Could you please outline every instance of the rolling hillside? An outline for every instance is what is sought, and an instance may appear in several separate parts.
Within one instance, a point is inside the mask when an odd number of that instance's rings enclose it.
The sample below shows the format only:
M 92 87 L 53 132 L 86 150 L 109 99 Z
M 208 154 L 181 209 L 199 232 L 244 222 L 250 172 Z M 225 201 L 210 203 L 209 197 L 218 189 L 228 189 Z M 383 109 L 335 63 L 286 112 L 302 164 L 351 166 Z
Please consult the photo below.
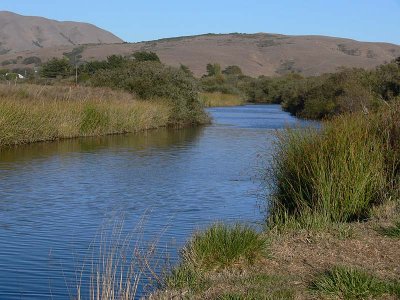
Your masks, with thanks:
M 9 69 L 25 67 L 32 67 L 54 57 L 79 57 L 81 62 L 97 59 L 103 59 L 112 54 L 129 55 L 136 51 L 144 50 L 156 52 L 164 63 L 175 66 L 186 65 L 198 76 L 204 74 L 208 63 L 218 62 L 224 67 L 230 65 L 237 65 L 241 67 L 245 74 L 253 76 L 263 75 L 272 76 L 293 72 L 298 72 L 305 75 L 316 75 L 337 70 L 340 66 L 371 68 L 400 56 L 400 46 L 387 43 L 379 43 L 361 42 L 349 39 L 321 36 L 288 36 L 277 34 L 258 33 L 254 34 L 211 34 L 163 39 L 154 41 L 135 43 L 122 43 L 122 40 L 109 33 L 89 24 L 68 22 L 58 22 L 36 17 L 24 17 L 6 12 L 0 12 L 0 67 Z
M 13 53 L 25 50 L 32 50 L 56 46 L 69 45 L 73 46 L 81 44 L 96 43 L 120 43 L 123 41 L 114 35 L 91 24 L 75 22 L 61 22 L 40 17 L 23 16 L 10 12 L 0 11 L 0 53 L 4 54 L 9 53 Z

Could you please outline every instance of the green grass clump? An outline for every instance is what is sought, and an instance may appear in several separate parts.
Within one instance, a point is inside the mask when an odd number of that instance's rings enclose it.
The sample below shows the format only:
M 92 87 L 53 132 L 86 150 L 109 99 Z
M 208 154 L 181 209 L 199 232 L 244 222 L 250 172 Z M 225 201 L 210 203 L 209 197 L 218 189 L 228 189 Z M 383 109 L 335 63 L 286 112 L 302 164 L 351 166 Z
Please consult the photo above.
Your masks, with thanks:
M 242 261 L 253 262 L 265 253 L 266 247 L 266 242 L 262 235 L 251 228 L 247 226 L 238 224 L 231 226 L 220 224 L 215 224 L 208 229 L 195 235 L 182 252 L 184 260 L 197 267 L 202 269 L 209 270 L 227 267 Z
M 400 102 L 395 102 L 369 114 L 357 113 L 340 116 L 323 123 L 320 129 L 289 129 L 283 133 L 278 134 L 275 155 L 270 169 L 272 177 L 272 191 L 268 226 L 280 229 L 285 227 L 308 228 L 326 228 L 335 223 L 349 222 L 368 218 L 375 207 L 389 199 L 398 197 L 400 174 Z
M 312 289 L 321 293 L 324 294 L 342 299 L 369 299 L 387 294 L 397 294 L 398 290 L 398 283 L 389 283 L 381 280 L 363 271 L 355 269 L 351 267 L 335 267 L 319 276 L 312 284 Z
M 394 226 L 388 227 L 380 227 L 378 230 L 378 232 L 385 236 L 393 238 L 400 238 L 400 221 L 397 221 Z
M 337 223 L 363 219 L 368 217 L 373 206 L 382 200 L 383 191 L 387 183 L 387 161 L 385 145 L 382 140 L 375 132 L 375 127 L 371 126 L 373 121 L 364 115 L 350 115 L 341 117 L 323 124 L 322 129 L 308 129 L 304 130 L 290 129 L 278 136 L 277 147 L 272 168 L 273 190 L 270 219 L 271 225 L 293 224 L 303 227 L 311 226 L 315 227 L 327 225 L 333 222 Z

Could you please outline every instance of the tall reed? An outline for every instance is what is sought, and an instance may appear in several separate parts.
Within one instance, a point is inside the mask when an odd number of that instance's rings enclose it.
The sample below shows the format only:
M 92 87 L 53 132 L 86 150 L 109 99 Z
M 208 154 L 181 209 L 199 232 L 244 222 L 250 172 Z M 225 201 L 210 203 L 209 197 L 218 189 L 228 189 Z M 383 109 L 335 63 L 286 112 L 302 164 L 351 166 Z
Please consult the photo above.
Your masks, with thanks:
M 167 103 L 158 100 L 138 101 L 129 93 L 113 91 L 109 89 L 56 86 L 51 87 L 30 85 L 16 86 L 8 86 L 0 85 L 0 147 L 40 141 L 44 141 L 82 136 L 90 136 L 134 132 L 168 125 L 172 116 L 171 108 Z
M 373 205 L 382 202 L 388 195 L 388 190 L 393 191 L 395 184 L 398 180 L 400 146 L 399 148 L 400 119 L 397 114 L 399 107 L 397 103 L 377 113 L 366 115 L 360 113 L 340 116 L 323 124 L 321 129 L 289 129 L 277 136 L 276 151 L 271 169 L 272 191 L 269 222 L 270 226 L 291 225 L 304 227 L 311 226 L 323 226 L 332 222 L 344 222 L 363 219 L 368 216 Z
M 72 295 L 78 300 L 133 300 L 145 295 L 146 290 L 146 286 L 158 280 L 157 270 L 163 268 L 165 263 L 163 255 L 157 253 L 157 247 L 160 236 L 148 242 L 143 235 L 144 218 L 134 228 L 129 230 L 124 229 L 123 222 L 116 222 L 111 229 L 108 225 L 102 229 L 99 239 L 94 241 L 90 247 L 92 252 L 92 256 L 85 260 L 79 271 L 80 275 L 76 284 L 76 295 Z M 157 255 L 161 255 L 160 259 Z

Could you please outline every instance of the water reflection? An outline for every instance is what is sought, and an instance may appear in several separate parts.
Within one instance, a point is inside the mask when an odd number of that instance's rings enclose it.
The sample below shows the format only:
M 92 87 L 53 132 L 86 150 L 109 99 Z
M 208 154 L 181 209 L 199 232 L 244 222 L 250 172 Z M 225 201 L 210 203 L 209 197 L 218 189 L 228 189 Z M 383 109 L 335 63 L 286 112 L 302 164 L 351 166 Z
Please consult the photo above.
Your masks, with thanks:
M 229 222 L 239 221 L 254 223 L 262 221 L 263 217 L 257 206 L 255 191 L 260 187 L 257 178 L 257 158 L 260 153 L 270 153 L 275 130 L 280 128 L 306 124 L 281 111 L 279 106 L 260 105 L 231 108 L 221 108 L 209 110 L 216 122 L 211 126 L 178 130 L 164 129 L 139 134 L 65 140 L 53 143 L 39 143 L 0 151 L 0 246 L 0 298 L 13 299 L 35 299 L 70 298 L 65 284 L 66 278 L 74 279 L 76 257 L 88 256 L 88 248 L 103 222 L 124 214 L 126 228 L 133 228 L 145 214 L 149 217 L 142 234 L 150 240 L 168 228 L 160 241 L 160 247 L 168 246 L 173 256 L 194 230 L 218 220 Z
M 204 131 L 204 127 L 194 127 L 192 128 L 175 129 L 173 130 L 165 128 L 132 134 L 116 135 L 97 137 L 75 138 L 52 142 L 37 143 L 13 147 L 0 149 L 0 169 L 4 169 L 7 164 L 12 167 L 18 162 L 49 157 L 53 155 L 62 156 L 70 153 L 83 152 L 92 152 L 101 151 L 101 149 L 121 149 L 128 148 L 134 151 L 141 151 L 156 148 L 167 148 L 171 146 L 178 147 L 181 145 L 195 142 Z

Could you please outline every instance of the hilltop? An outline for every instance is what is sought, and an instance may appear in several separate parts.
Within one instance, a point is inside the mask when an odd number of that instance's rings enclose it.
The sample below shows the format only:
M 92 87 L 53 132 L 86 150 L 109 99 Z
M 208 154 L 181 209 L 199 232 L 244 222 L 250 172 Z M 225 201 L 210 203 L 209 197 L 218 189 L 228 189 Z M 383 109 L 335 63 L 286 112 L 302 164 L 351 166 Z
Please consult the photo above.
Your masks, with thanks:
M 91 24 L 76 22 L 61 22 L 40 17 L 28 16 L 24 16 L 10 12 L 4 11 L 0 11 L 0 54 L 13 53 L 26 50 L 36 50 L 44 48 L 67 45 L 74 46 L 81 44 L 96 43 L 104 44 L 105 43 L 120 43 L 123 41 L 111 33 L 97 27 Z
M 66 22 L 60 22 L 37 17 L 26 17 L 7 12 L 0 12 L 0 61 L 1 67 L 9 69 L 27 67 L 32 67 L 55 57 L 66 57 L 79 56 L 80 62 L 103 59 L 113 54 L 129 55 L 136 51 L 152 51 L 157 53 L 163 62 L 169 65 L 176 66 L 183 64 L 189 67 L 197 77 L 205 73 L 207 64 L 216 62 L 225 67 L 229 65 L 239 65 L 245 74 L 252 76 L 266 75 L 275 76 L 293 72 L 297 72 L 307 76 L 336 71 L 340 67 L 345 66 L 349 67 L 372 68 L 389 61 L 400 55 L 400 46 L 394 44 L 374 42 L 363 42 L 342 38 L 322 36 L 292 36 L 266 33 L 246 34 L 237 33 L 225 34 L 209 34 L 171 38 L 135 43 L 123 43 L 121 39 L 108 32 L 86 23 Z

